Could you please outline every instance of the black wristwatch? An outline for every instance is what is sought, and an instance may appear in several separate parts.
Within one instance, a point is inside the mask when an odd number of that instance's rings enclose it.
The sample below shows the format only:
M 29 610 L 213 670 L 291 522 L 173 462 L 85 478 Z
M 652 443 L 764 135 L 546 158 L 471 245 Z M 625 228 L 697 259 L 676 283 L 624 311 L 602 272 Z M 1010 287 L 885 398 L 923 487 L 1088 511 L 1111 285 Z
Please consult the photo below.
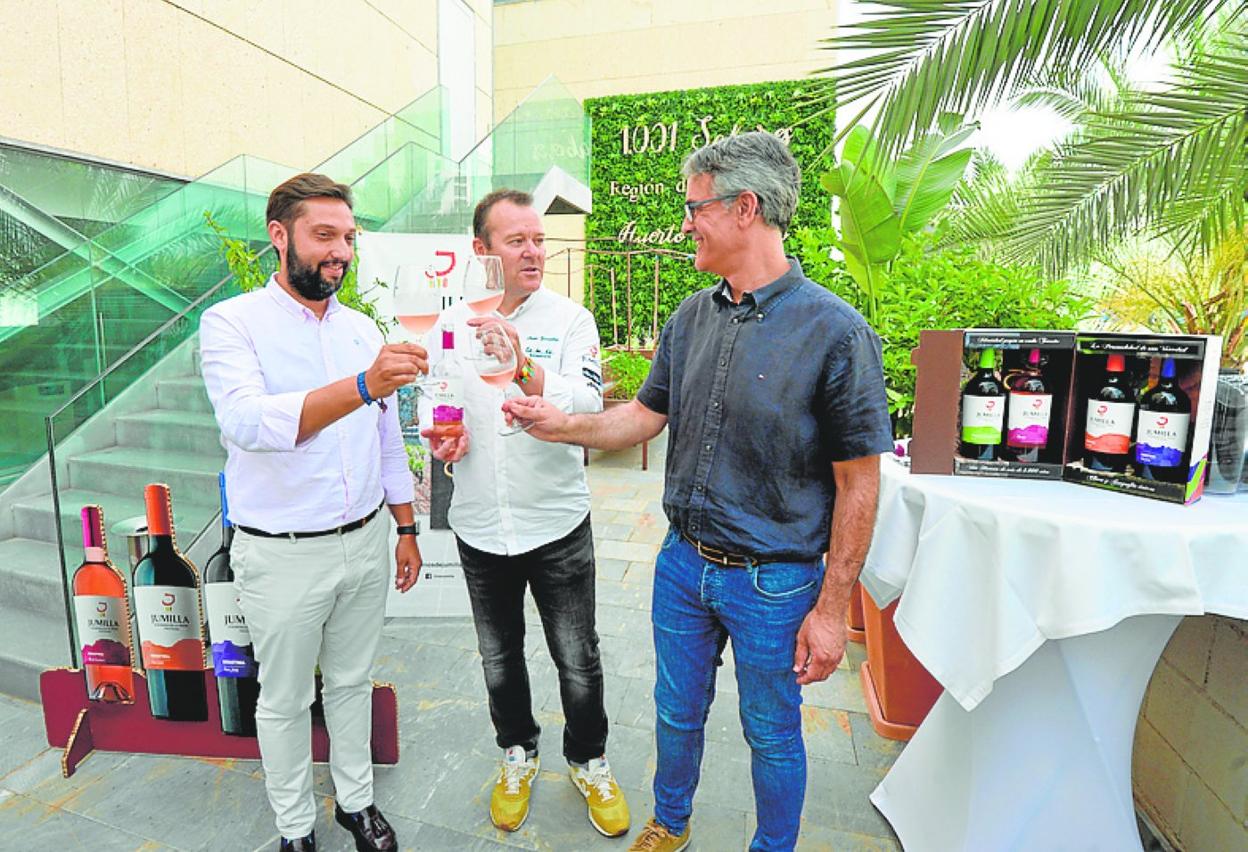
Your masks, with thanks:
M 402 525 L 397 525 L 397 532 L 399 536 L 409 535 L 416 536 L 419 534 L 419 523 L 412 523 L 414 524 Z

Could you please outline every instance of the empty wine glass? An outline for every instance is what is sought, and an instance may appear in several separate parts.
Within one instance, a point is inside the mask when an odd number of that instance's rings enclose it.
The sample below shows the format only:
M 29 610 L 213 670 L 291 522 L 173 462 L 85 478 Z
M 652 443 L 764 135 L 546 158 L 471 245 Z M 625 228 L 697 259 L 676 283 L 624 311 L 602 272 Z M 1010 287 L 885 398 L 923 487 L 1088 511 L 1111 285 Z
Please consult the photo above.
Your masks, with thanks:
M 504 287 L 501 260 L 498 256 L 473 254 L 467 256 L 464 262 L 463 285 L 463 298 L 469 309 L 477 316 L 495 315 L 504 298 Z
M 479 377 L 487 384 L 500 390 L 504 401 L 524 396 L 523 392 L 515 386 L 514 379 L 519 363 L 517 354 L 505 329 L 499 323 L 488 323 L 476 329 L 476 333 L 470 336 L 469 345 L 470 360 Z M 499 429 L 498 434 L 503 436 L 515 434 L 530 428 L 532 424 L 525 424 L 513 418 L 513 424 Z

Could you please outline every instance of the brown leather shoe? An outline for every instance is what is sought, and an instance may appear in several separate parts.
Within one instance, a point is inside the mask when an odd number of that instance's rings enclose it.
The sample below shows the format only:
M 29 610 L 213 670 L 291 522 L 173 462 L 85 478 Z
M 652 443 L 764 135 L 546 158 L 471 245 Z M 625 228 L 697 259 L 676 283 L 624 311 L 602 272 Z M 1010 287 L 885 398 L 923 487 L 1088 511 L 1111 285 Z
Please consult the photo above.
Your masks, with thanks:
M 341 826 L 351 832 L 354 838 L 357 852 L 389 852 L 398 848 L 395 834 L 392 828 L 374 804 L 357 813 L 348 813 L 335 804 L 335 821 Z

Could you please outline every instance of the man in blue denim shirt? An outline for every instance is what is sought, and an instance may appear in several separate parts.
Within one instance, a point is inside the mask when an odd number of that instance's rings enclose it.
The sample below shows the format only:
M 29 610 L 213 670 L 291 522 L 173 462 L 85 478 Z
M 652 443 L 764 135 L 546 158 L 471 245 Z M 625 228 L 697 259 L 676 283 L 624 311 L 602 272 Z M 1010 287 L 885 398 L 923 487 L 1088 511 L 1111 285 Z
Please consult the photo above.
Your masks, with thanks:
M 603 414 L 568 416 L 533 396 L 505 404 L 509 415 L 532 423 L 533 436 L 605 449 L 624 448 L 671 428 L 663 504 L 672 525 L 656 562 L 652 612 L 657 668 L 655 814 L 630 848 L 668 852 L 689 844 L 689 823 L 720 652 L 732 640 L 744 734 L 751 748 L 757 824 L 751 850 L 788 850 L 796 844 L 806 780 L 806 761 L 801 729 L 801 686 L 828 678 L 843 657 L 847 600 L 870 543 L 878 495 L 879 455 L 892 449 L 878 338 L 857 311 L 804 276 L 799 265 L 783 253 L 783 236 L 797 204 L 800 170 L 786 147 L 770 133 L 749 133 L 721 140 L 691 154 L 682 168 L 689 181 L 683 230 L 696 243 L 695 267 L 723 276 L 719 284 L 687 298 L 664 328 L 649 377 L 635 400 Z

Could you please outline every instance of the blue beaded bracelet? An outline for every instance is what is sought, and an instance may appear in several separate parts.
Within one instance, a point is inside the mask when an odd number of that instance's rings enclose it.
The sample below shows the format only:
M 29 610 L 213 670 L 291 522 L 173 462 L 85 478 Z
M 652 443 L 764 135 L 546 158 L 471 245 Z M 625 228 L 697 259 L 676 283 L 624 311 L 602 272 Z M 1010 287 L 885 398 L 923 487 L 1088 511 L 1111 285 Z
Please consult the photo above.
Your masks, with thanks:
M 370 405 L 376 401 L 369 395 L 366 385 L 365 378 L 365 372 L 360 372 L 357 376 L 356 382 L 358 391 L 365 405 Z

